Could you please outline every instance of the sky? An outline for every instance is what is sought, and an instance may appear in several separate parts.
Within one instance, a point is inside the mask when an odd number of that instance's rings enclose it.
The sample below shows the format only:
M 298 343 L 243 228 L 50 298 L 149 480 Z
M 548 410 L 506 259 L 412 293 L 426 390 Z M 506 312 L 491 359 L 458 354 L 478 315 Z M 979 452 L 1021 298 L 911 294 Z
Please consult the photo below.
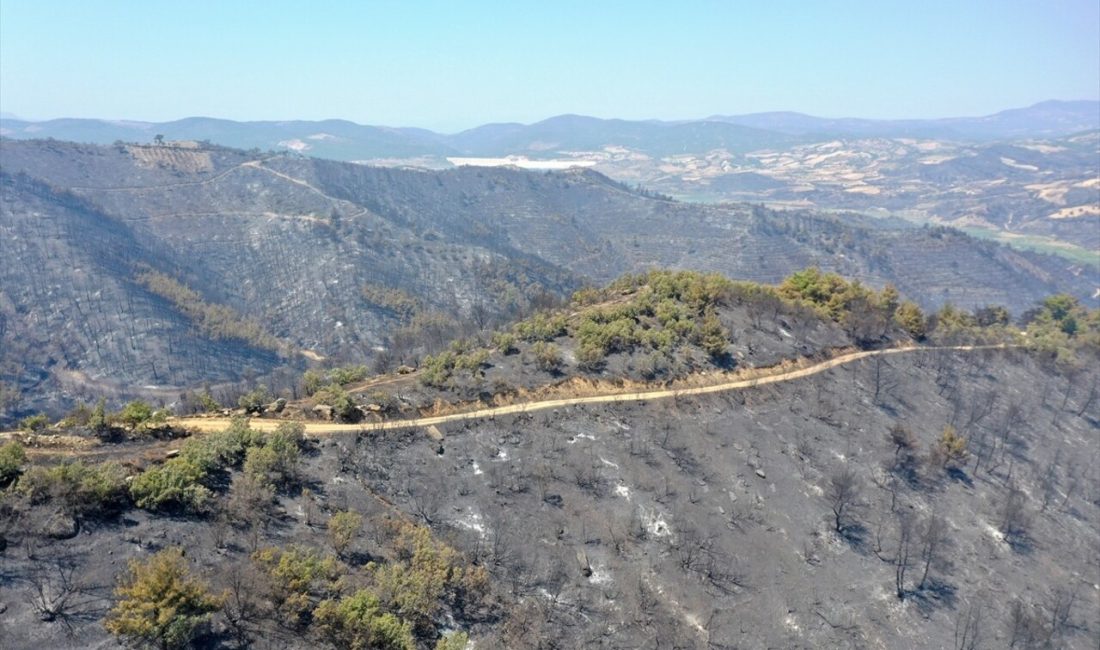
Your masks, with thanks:
M 565 113 L 632 119 L 686 119 L 787 109 L 827 117 L 912 118 L 983 115 L 1050 99 L 1100 99 L 1100 3 L 1095 0 L 795 0 L 632 2 L 552 0 L 352 1 L 0 0 L 0 111 L 29 119 L 76 117 L 165 121 L 198 115 L 238 120 L 346 119 L 365 124 L 424 127 L 448 133 L 488 122 L 532 122 Z

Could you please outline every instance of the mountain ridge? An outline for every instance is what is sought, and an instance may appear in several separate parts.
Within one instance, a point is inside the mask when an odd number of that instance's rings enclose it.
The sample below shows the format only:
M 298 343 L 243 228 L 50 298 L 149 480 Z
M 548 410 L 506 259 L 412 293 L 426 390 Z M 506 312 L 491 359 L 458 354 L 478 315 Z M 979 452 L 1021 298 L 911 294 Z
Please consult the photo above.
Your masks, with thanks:
M 1071 101 L 1049 100 L 1028 107 L 1009 109 L 986 116 L 920 119 L 825 118 L 789 111 L 712 116 L 700 119 L 674 120 L 629 120 L 569 114 L 553 116 L 528 124 L 514 122 L 488 123 L 450 134 L 412 127 L 369 125 L 342 119 L 237 121 L 219 118 L 195 116 L 164 122 L 71 118 L 36 121 L 20 120 L 6 114 L 0 121 L 0 135 L 12 138 L 46 137 L 101 144 L 132 138 L 137 133 L 149 138 L 157 133 L 176 140 L 206 140 L 241 148 L 278 148 L 284 142 L 325 133 L 325 127 L 340 132 L 332 136 L 358 141 L 355 149 L 317 149 L 322 156 L 346 160 L 430 154 L 440 156 L 459 154 L 490 155 L 515 152 L 516 142 L 508 142 L 508 136 L 534 141 L 562 126 L 625 129 L 635 137 L 653 137 L 656 132 L 682 130 L 687 124 L 718 131 L 720 123 L 755 129 L 762 133 L 742 132 L 771 139 L 772 144 L 789 141 L 791 136 L 834 136 L 933 137 L 968 140 L 1063 136 L 1100 128 L 1100 101 L 1082 100 Z M 225 132 L 231 126 L 237 133 Z M 512 146 L 502 148 L 502 141 Z

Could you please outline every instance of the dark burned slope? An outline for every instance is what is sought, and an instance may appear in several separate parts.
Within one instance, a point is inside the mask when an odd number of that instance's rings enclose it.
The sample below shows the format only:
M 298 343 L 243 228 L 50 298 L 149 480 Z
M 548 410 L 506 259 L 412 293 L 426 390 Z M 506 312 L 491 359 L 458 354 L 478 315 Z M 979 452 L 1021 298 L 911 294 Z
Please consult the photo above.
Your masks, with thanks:
M 7 608 L 0 632 L 12 647 L 115 647 L 97 622 L 110 604 L 109 588 L 128 558 L 145 558 L 160 548 L 183 545 L 192 570 L 217 589 L 236 586 L 253 609 L 247 627 L 256 647 L 332 647 L 315 627 L 280 626 L 266 579 L 248 573 L 250 547 L 302 545 L 325 549 L 324 521 L 336 510 L 354 509 L 372 522 L 343 554 L 351 589 L 363 579 L 366 559 L 384 561 L 382 519 L 398 512 L 429 527 L 490 573 L 489 610 L 472 610 L 436 625 L 468 630 L 479 648 L 954 647 L 957 626 L 981 637 L 975 648 L 1093 648 L 1100 637 L 1097 548 L 1100 538 L 1096 370 L 1066 376 L 1018 351 L 918 352 L 849 365 L 812 378 L 697 399 L 567 409 L 443 427 L 443 454 L 423 431 L 332 437 L 302 458 L 301 475 L 309 493 L 280 493 L 266 523 L 219 523 L 217 516 L 167 517 L 130 509 L 116 522 L 87 521 L 80 536 L 56 542 L 40 535 L 52 512 L 41 505 L 9 520 L 1 583 Z M 69 607 L 67 622 L 38 622 L 33 605 L 34 585 L 55 586 L 53 557 L 74 563 L 84 594 Z M 927 456 L 948 424 L 969 442 L 970 458 L 946 465 Z M 835 479 L 848 471 L 854 478 L 838 532 L 833 512 Z M 231 631 L 219 614 L 208 647 L 228 647 Z M 908 559 L 897 596 L 899 548 L 904 552 L 904 521 L 912 522 Z M 937 522 L 939 546 L 923 556 L 928 522 Z M 914 434 L 901 451 L 887 433 L 898 425 Z
M 624 273 L 658 265 L 723 271 L 730 276 L 771 282 L 813 263 L 880 286 L 888 280 L 928 307 L 950 300 L 966 306 L 1003 302 L 1018 312 L 1057 289 L 1089 297 L 1096 280 L 1054 258 L 1015 252 L 947 231 L 848 225 L 821 215 L 671 203 L 638 195 L 595 173 L 536 174 L 504 169 L 460 169 L 444 172 L 381 169 L 286 156 L 266 157 L 228 149 L 136 146 L 95 147 L 51 141 L 4 142 L 0 154 L 4 179 L 0 218 L 4 239 L 0 381 L 25 401 L 7 405 L 9 417 L 45 408 L 59 410 L 79 392 L 65 377 L 78 377 L 91 395 L 107 391 L 109 378 L 129 387 L 158 386 L 145 394 L 165 400 L 196 381 L 230 381 L 300 363 L 301 351 L 345 361 L 369 361 L 379 346 L 392 347 L 394 329 L 413 320 L 413 348 L 431 341 L 440 322 L 475 329 L 525 311 L 543 295 L 564 296 L 587 280 L 600 283 Z M 209 309 L 224 308 L 287 344 L 283 359 L 189 324 L 186 307 L 152 295 L 135 280 L 150 269 L 191 290 Z M 108 252 L 98 249 L 99 231 L 119 233 Z M 71 337 L 66 332 L 88 329 L 88 320 L 104 322 L 102 329 Z M 103 341 L 125 331 L 126 344 Z

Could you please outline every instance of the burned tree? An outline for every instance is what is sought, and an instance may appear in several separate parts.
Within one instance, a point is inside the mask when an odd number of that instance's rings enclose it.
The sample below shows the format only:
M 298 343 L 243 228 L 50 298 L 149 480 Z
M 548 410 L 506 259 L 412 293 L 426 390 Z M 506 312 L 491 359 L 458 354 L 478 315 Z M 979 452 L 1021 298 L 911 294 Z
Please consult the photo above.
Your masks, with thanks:
M 838 534 L 844 534 L 852 524 L 851 520 L 853 512 L 858 506 L 862 490 L 862 485 L 856 473 L 848 466 L 831 477 L 826 493 L 833 514 L 834 528 Z

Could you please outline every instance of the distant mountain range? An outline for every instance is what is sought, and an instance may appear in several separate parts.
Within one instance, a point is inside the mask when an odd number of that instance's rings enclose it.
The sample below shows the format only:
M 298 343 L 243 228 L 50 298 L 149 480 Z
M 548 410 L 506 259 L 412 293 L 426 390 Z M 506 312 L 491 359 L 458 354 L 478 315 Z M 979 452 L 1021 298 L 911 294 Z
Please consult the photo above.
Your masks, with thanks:
M 964 141 L 1058 137 L 1100 128 L 1100 101 L 1046 101 L 1027 108 L 1008 110 L 984 117 L 913 120 L 830 119 L 789 112 L 762 113 L 684 121 L 634 121 L 563 115 L 527 125 L 515 123 L 487 124 L 455 134 L 442 134 L 422 129 L 362 125 L 343 120 L 238 122 L 200 116 L 160 123 L 134 121 L 65 118 L 38 122 L 17 119 L 6 114 L 0 118 L 0 136 L 16 139 L 49 138 L 98 144 L 152 140 L 158 134 L 169 140 L 202 140 L 243 149 L 292 150 L 313 156 L 338 160 L 367 160 L 387 158 L 525 155 L 532 157 L 553 157 L 569 151 L 588 151 L 616 145 L 655 157 L 722 149 L 735 153 L 784 146 L 836 137 L 931 138 Z

